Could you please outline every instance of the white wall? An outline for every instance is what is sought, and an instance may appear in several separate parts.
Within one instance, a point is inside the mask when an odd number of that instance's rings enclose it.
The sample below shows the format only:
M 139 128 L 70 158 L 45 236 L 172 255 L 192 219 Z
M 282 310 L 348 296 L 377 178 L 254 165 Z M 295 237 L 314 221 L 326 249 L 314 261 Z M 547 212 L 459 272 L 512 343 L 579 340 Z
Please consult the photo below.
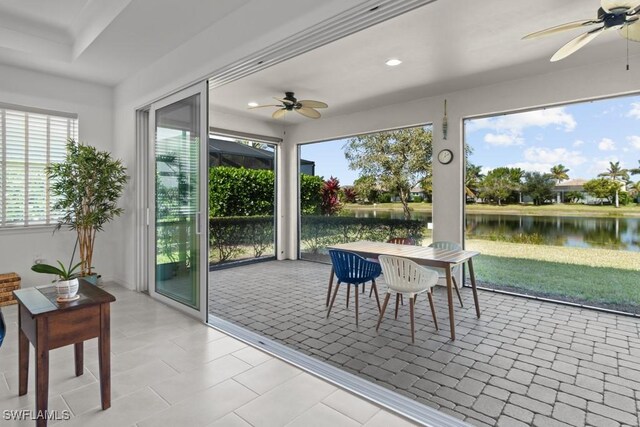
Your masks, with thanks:
M 332 139 L 369 132 L 426 123 L 434 123 L 434 154 L 446 147 L 454 151 L 454 162 L 445 166 L 434 161 L 433 204 L 434 240 L 449 240 L 461 242 L 463 237 L 463 167 L 462 119 L 468 117 L 590 99 L 608 96 L 640 92 L 640 83 L 637 79 L 637 71 L 627 71 L 618 64 L 604 63 L 513 81 L 435 96 L 397 105 L 393 105 L 339 117 L 330 117 L 287 128 L 287 143 L 291 144 Z M 449 128 L 447 141 L 442 140 L 443 101 L 447 99 Z M 297 233 L 294 224 L 290 226 L 289 233 Z
M 79 139 L 104 150 L 112 150 L 112 109 L 113 91 L 106 87 L 12 67 L 0 66 L 0 102 L 66 112 L 77 113 L 79 117 Z M 58 259 L 68 263 L 75 240 L 75 234 L 68 231 L 61 231 L 52 236 L 53 227 L 35 229 L 19 230 L 0 230 L 0 272 L 17 272 L 23 278 L 22 287 L 47 283 L 48 277 L 31 272 L 30 268 L 36 258 L 41 258 L 50 263 Z M 117 226 L 117 222 L 97 237 L 94 264 L 104 278 L 110 279 L 115 266 L 112 255 L 116 242 L 114 235 L 110 230 Z

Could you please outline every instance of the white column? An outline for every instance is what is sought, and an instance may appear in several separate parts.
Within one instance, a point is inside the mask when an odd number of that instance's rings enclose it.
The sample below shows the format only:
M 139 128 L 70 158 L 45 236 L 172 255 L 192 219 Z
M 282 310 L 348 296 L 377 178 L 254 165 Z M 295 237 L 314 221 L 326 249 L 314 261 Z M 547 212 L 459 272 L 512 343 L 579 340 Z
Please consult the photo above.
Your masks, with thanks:
M 280 145 L 277 166 L 277 207 L 276 212 L 277 218 L 276 223 L 277 231 L 276 238 L 277 252 L 276 256 L 278 260 L 293 259 L 297 259 L 298 231 L 298 161 L 297 146 L 288 142 L 285 135 L 284 141 Z
M 448 100 L 448 140 L 443 140 L 442 121 L 444 111 L 434 120 L 433 137 L 433 241 L 445 240 L 462 243 L 464 219 L 463 215 L 464 173 L 464 154 L 462 136 L 462 121 L 454 100 Z M 453 161 L 445 166 L 437 160 L 438 153 L 445 148 L 453 151 Z

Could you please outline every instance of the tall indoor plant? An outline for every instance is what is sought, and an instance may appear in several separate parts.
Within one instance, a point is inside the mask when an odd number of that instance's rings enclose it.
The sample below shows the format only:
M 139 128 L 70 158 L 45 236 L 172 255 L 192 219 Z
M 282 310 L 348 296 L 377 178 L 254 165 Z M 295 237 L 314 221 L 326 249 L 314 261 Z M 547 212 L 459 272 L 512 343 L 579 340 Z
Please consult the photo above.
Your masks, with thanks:
M 123 191 L 128 179 L 125 168 L 120 160 L 113 159 L 107 151 L 99 151 L 94 147 L 69 139 L 67 145 L 67 152 L 65 161 L 47 166 L 47 174 L 51 182 L 51 193 L 57 200 L 53 209 L 61 211 L 63 215 L 57 226 L 58 229 L 65 225 L 76 231 L 78 238 L 82 276 L 92 276 L 93 251 L 97 232 L 102 230 L 104 225 L 123 213 L 123 209 L 117 206 L 117 202 Z

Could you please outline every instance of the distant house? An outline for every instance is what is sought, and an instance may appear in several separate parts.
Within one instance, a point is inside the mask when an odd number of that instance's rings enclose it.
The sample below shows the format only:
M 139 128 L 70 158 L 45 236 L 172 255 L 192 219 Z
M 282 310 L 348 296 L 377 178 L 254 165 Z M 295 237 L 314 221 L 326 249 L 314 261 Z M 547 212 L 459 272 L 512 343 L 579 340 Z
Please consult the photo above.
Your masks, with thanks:
M 586 193 L 584 189 L 584 184 L 588 181 L 585 179 L 572 179 L 563 181 L 558 184 L 554 187 L 555 196 L 554 201 L 558 200 L 557 197 L 558 193 L 560 196 L 560 202 L 570 202 L 566 196 L 567 193 L 574 192 L 579 192 L 583 194 L 584 198 L 581 202 L 586 203 L 594 202 L 595 200 Z
M 243 167 L 249 169 L 263 169 L 274 170 L 275 152 L 233 141 L 219 139 L 213 138 L 209 138 L 209 166 L 225 166 L 238 168 Z M 309 175 L 315 175 L 315 162 L 307 160 L 301 159 L 300 164 L 300 172 Z

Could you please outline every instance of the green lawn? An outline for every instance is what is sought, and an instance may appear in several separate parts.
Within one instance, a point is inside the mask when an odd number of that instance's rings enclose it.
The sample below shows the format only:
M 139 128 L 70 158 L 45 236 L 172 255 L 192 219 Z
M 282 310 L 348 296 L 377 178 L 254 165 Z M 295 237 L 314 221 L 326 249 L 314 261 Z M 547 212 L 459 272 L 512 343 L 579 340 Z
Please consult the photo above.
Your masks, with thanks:
M 619 216 L 640 217 L 640 206 L 636 204 L 629 206 L 622 206 L 618 208 L 611 206 L 588 205 L 578 204 L 559 204 L 536 206 L 529 204 L 520 205 L 516 204 L 502 206 L 479 204 L 468 204 L 465 209 L 467 213 L 475 214 L 480 213 L 514 215 L 532 215 L 551 216 L 555 215 L 564 216 L 583 216 L 604 217 Z M 410 203 L 410 208 L 415 211 L 426 212 L 431 212 L 432 208 L 432 203 Z M 402 205 L 399 203 L 381 203 L 374 206 L 378 210 L 402 210 Z M 345 209 L 350 210 L 357 210 L 361 209 L 368 210 L 374 209 L 373 205 L 345 204 Z
M 474 263 L 477 278 L 483 286 L 545 297 L 630 312 L 640 312 L 640 272 L 637 271 L 607 267 L 598 267 L 528 259 L 503 257 L 488 255 L 480 255 Z

